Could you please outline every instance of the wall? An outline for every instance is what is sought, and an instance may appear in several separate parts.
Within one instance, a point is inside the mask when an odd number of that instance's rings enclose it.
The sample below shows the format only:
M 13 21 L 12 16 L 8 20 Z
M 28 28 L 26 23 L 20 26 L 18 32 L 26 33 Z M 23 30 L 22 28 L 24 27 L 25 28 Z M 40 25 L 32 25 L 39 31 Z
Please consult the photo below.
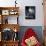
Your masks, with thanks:
M 21 0 L 21 1 L 18 1 L 20 4 L 21 6 L 20 6 L 21 8 L 20 8 L 20 17 L 19 20 L 20 20 L 20 25 L 22 25 L 22 26 L 43 26 L 43 6 L 42 6 L 42 0 L 31 0 L 30 2 L 29 0 Z M 27 20 L 25 19 L 25 6 L 35 6 L 36 7 L 36 19 L 35 20 Z M 21 19 L 21 20 L 20 19 Z
M 43 19 L 44 21 L 43 9 L 43 5 L 42 4 L 43 0 L 17 0 L 17 4 L 18 2 L 17 6 L 19 6 L 19 16 L 20 14 L 19 18 L 19 22 L 20 26 L 37 26 L 35 27 L 30 27 L 34 29 L 35 29 L 36 33 L 37 31 L 38 37 L 39 37 L 41 42 L 42 42 L 42 39 L 40 38 L 43 38 L 43 33 L 42 35 L 43 32 L 42 27 L 36 27 L 39 26 L 44 26 L 44 22 Z M 36 8 L 36 16 L 35 14 L 36 18 L 35 20 L 26 20 L 25 17 L 25 6 L 35 6 Z M 10 7 L 15 6 L 15 5 L 14 1 L 16 0 L 0 0 L 0 6 L 2 7 L 6 6 L 4 7 L 9 7 L 12 6 Z M 23 32 L 24 28 L 28 28 L 26 27 L 22 28 L 24 27 L 20 27 Z M 9 17 L 10 20 L 12 17 Z M 14 22 L 14 21 L 13 20 L 13 22 Z M 20 30 L 20 32 L 21 32 L 21 31 Z
M 30 0 L 32 1 L 28 0 L 17 0 L 17 4 L 18 2 L 17 6 L 19 6 L 20 10 L 19 8 L 19 13 L 20 17 L 19 18 L 19 22 L 20 26 L 43 26 L 44 23 L 43 22 L 44 19 L 42 18 L 44 18 L 43 13 L 43 8 L 42 4 L 43 0 Z M 35 6 L 36 8 L 36 16 L 35 14 L 36 18 L 35 20 L 26 20 L 25 17 L 25 6 Z M 16 0 L 8 0 L 10 1 L 6 0 L 0 0 L 0 6 L 5 7 L 3 6 L 8 7 L 6 6 L 10 7 L 8 6 L 14 6 L 15 5 L 14 1 Z

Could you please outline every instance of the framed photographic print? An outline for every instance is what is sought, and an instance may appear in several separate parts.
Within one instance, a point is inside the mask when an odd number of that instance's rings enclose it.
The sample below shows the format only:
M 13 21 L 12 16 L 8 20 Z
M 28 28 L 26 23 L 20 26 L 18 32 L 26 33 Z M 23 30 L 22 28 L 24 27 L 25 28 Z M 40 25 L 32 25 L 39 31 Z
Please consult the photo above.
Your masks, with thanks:
M 10 10 L 10 13 L 8 14 L 12 15 L 16 15 L 18 12 L 15 10 Z
M 35 19 L 35 14 L 36 10 L 35 12 L 35 6 L 25 6 L 25 19 Z
M 2 10 L 2 15 L 9 15 L 9 10 Z

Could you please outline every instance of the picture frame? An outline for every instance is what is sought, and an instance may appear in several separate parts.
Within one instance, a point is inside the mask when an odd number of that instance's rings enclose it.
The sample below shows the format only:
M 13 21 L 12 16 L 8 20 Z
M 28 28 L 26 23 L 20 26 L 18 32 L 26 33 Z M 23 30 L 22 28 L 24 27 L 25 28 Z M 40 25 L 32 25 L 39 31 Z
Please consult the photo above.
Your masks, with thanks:
M 9 13 L 11 15 L 16 15 L 18 12 L 15 10 L 10 10 Z
M 25 19 L 35 19 L 35 15 L 36 17 L 35 13 L 36 14 L 35 6 L 25 6 Z
M 9 15 L 9 10 L 2 10 L 2 15 Z

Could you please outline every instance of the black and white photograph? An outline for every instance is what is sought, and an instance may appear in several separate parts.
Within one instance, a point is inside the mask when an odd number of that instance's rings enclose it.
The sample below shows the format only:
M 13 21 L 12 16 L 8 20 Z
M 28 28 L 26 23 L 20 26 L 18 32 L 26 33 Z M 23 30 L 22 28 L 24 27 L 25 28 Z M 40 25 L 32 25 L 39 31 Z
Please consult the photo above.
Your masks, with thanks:
M 35 19 L 35 6 L 25 6 L 25 19 Z

